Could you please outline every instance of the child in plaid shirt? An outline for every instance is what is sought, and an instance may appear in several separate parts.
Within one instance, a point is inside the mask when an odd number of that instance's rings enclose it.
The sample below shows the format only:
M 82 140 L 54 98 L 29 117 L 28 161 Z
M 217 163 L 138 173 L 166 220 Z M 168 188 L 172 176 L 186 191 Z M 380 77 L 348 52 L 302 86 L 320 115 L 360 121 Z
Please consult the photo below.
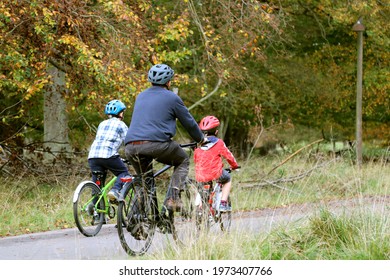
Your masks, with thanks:
M 107 195 L 110 200 L 114 202 L 119 198 L 119 192 L 123 184 L 121 178 L 129 175 L 127 167 L 120 158 L 118 151 L 123 142 L 127 132 L 128 128 L 124 122 L 122 121 L 126 107 L 120 100 L 111 100 L 105 107 L 105 113 L 109 118 L 103 121 L 99 124 L 95 139 L 91 146 L 88 157 L 88 161 L 91 171 L 101 171 L 105 174 L 103 180 L 106 179 L 107 170 L 110 170 L 117 178 L 117 179 L 114 185 Z M 96 176 L 92 174 L 92 180 L 96 182 Z

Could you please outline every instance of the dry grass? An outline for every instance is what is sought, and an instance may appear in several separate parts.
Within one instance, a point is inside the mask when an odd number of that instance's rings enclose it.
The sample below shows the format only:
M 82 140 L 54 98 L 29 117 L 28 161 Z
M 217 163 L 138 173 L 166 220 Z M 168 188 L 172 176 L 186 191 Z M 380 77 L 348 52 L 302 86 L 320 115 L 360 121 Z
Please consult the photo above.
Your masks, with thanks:
M 280 228 L 268 234 L 233 233 L 223 238 L 205 238 L 191 247 L 167 250 L 145 257 L 149 259 L 325 259 L 387 259 L 389 250 L 389 221 L 387 217 L 374 215 L 373 213 L 356 213 L 352 215 L 336 216 L 326 208 L 320 215 L 310 220 L 307 224 L 287 229 Z M 234 189 L 231 196 L 235 210 L 249 210 L 298 204 L 360 197 L 379 196 L 390 196 L 390 168 L 387 162 L 367 162 L 360 171 L 347 159 L 295 157 L 268 175 L 269 170 L 282 161 L 283 157 L 253 158 L 250 163 L 244 164 L 240 172 L 233 174 Z M 81 176 L 75 171 L 66 176 L 41 177 L 33 176 L 22 176 L 15 178 L 0 178 L 0 192 L 4 206 L 0 212 L 0 236 L 17 235 L 27 233 L 74 227 L 72 208 L 72 194 L 79 181 L 88 179 L 88 174 Z M 282 178 L 291 178 L 300 174 L 305 174 L 301 179 L 285 183 L 278 181 Z M 265 181 L 278 183 L 264 185 Z

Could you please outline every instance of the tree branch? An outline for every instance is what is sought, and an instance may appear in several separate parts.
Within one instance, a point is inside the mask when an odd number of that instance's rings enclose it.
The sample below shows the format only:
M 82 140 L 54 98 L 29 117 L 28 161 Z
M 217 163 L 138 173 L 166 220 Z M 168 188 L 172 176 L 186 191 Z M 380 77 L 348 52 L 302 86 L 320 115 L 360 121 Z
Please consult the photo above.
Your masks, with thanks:
M 56 68 L 65 73 L 69 73 L 70 69 L 71 71 L 70 67 L 65 65 L 65 67 L 61 66 L 52 58 L 50 60 L 49 58 L 49 63 L 53 65 Z
M 0 115 L 4 113 L 5 111 L 10 109 L 16 106 L 22 102 L 22 100 L 21 100 L 16 103 L 4 109 L 0 112 Z
M 259 117 L 260 129 L 260 131 L 253 145 L 252 146 L 250 151 L 247 157 L 246 162 L 247 163 L 248 163 L 251 156 L 258 142 L 264 131 L 263 121 L 262 117 Z
M 190 110 L 199 105 L 204 101 L 206 100 L 217 92 L 218 89 L 222 82 L 222 80 L 220 77 L 216 86 L 213 91 L 208 94 L 196 102 L 188 108 Z
M 291 183 L 304 178 L 311 174 L 314 170 L 325 166 L 338 159 L 333 159 L 331 160 L 315 166 L 312 168 L 304 172 L 294 176 L 287 177 L 281 178 L 274 180 L 270 180 L 264 179 L 257 182 L 251 181 L 240 182 L 240 184 L 249 184 L 241 187 L 243 188 L 249 188 L 262 187 L 269 186 L 269 185 L 293 192 L 300 194 L 301 193 L 288 189 L 289 188 L 279 186 L 278 184 L 283 183 Z
M 300 152 L 308 147 L 309 147 L 324 140 L 325 139 L 319 139 L 301 148 L 292 154 L 276 166 L 270 170 L 267 174 L 268 175 L 274 171 L 276 169 L 284 164 Z
M 96 133 L 97 130 L 95 126 L 90 125 L 84 116 L 80 113 L 78 109 L 76 109 L 76 111 L 78 114 L 83 120 L 92 132 Z

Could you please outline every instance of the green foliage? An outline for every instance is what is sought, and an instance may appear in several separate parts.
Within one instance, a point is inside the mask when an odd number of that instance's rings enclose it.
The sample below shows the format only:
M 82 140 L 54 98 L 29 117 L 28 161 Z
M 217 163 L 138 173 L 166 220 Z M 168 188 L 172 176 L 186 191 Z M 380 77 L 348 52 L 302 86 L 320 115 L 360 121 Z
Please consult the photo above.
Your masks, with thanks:
M 354 130 L 355 114 L 356 62 L 357 58 L 356 49 L 356 33 L 352 31 L 352 26 L 361 16 L 366 27 L 364 51 L 364 121 L 367 128 L 365 132 L 368 139 L 376 138 L 382 132 L 381 139 L 388 139 L 386 120 L 390 117 L 388 113 L 390 107 L 388 95 L 389 89 L 389 54 L 387 50 L 390 43 L 389 38 L 386 34 L 390 27 L 388 19 L 390 12 L 389 7 L 380 1 L 298 1 L 292 0 L 283 2 L 284 8 L 293 16 L 289 17 L 292 28 L 286 30 L 295 41 L 293 52 L 297 55 L 290 60 L 299 62 L 300 67 L 294 72 L 300 72 L 314 73 L 313 87 L 308 86 L 310 75 L 302 73 L 303 79 L 299 79 L 289 87 L 293 90 L 294 96 L 289 98 L 296 102 L 292 104 L 303 104 L 303 109 L 292 112 L 294 121 L 303 124 L 309 119 L 311 125 L 327 128 L 331 126 L 348 137 L 352 138 Z M 307 89 L 311 88 L 314 96 L 307 98 Z M 304 117 L 303 119 L 297 118 L 297 113 Z M 279 71 L 275 74 L 279 77 Z M 297 84 L 303 80 L 303 84 Z
M 83 133 L 104 117 L 101 113 L 103 104 L 114 98 L 120 98 L 127 104 L 130 113 L 136 94 L 147 86 L 146 73 L 152 64 L 162 62 L 170 64 L 177 74 L 174 82 L 187 106 L 194 104 L 202 98 L 207 98 L 191 111 L 198 121 L 203 115 L 214 114 L 224 121 L 226 142 L 244 154 L 252 147 L 248 136 L 259 126 L 271 126 L 277 123 L 289 123 L 326 131 L 332 129 L 342 138 L 352 139 L 354 135 L 355 110 L 356 34 L 351 27 L 361 15 L 366 26 L 364 52 L 364 131 L 366 139 L 389 139 L 390 102 L 389 95 L 389 7 L 381 1 L 372 0 L 366 1 L 289 0 L 283 1 L 234 1 L 225 6 L 224 0 L 212 1 L 122 1 L 118 0 L 110 1 L 23 1 L 5 0 L 0 3 L 0 113 L 2 134 L 0 143 L 20 146 L 27 135 L 23 134 L 24 127 L 34 135 L 42 134 L 42 96 L 52 82 L 46 67 L 53 65 L 66 73 L 66 99 L 70 125 L 70 137 L 78 150 L 89 145 L 89 136 L 83 138 Z

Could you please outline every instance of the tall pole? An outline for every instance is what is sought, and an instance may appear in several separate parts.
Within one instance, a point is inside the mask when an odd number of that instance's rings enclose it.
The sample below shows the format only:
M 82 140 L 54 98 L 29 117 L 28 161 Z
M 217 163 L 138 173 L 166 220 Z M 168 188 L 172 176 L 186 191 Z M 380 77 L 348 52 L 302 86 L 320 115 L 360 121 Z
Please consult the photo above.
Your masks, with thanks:
M 362 92 L 363 70 L 363 32 L 365 31 L 365 27 L 362 23 L 362 19 L 361 18 L 355 23 L 353 27 L 353 31 L 357 32 L 358 37 L 357 46 L 358 53 L 357 60 L 357 68 L 356 101 L 356 157 L 357 155 L 356 162 L 358 167 L 360 168 L 362 164 Z

